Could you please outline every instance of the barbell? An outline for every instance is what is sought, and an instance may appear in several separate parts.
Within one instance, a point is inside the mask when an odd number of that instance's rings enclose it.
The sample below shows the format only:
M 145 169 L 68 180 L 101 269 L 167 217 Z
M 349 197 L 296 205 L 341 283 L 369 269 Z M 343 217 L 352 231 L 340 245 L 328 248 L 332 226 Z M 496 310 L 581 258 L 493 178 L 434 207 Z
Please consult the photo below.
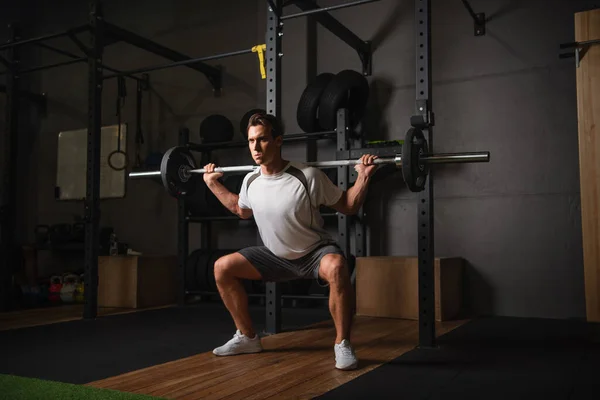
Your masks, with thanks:
M 373 164 L 380 165 L 393 164 L 402 168 L 403 178 L 410 191 L 417 192 L 424 190 L 427 176 L 429 172 L 429 165 L 434 164 L 461 163 L 490 162 L 490 151 L 476 152 L 448 153 L 428 153 L 427 142 L 422 131 L 413 127 L 408 130 L 402 147 L 401 154 L 397 154 L 393 157 L 384 157 L 375 159 Z M 182 146 L 176 146 L 168 150 L 164 155 L 161 162 L 160 171 L 134 172 L 129 173 L 129 178 L 146 178 L 160 176 L 164 187 L 171 196 L 178 197 L 192 194 L 196 186 L 195 175 L 206 173 L 205 169 L 197 167 L 195 160 L 190 151 Z M 304 165 L 322 168 L 345 166 L 353 166 L 361 162 L 359 158 L 351 160 L 343 160 L 308 162 L 303 162 Z M 220 167 L 215 168 L 215 172 L 250 172 L 260 169 L 259 165 Z

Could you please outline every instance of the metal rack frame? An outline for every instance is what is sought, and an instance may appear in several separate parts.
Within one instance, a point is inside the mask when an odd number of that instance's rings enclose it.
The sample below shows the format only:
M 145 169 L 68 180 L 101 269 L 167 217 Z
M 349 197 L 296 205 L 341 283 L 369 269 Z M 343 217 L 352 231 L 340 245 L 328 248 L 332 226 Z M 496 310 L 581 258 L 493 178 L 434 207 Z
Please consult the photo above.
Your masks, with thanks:
M 419 348 L 432 348 L 436 347 L 435 328 L 435 311 L 434 266 L 435 258 L 433 221 L 434 217 L 433 174 L 430 170 L 425 190 L 418 194 L 418 247 L 417 251 L 419 267 L 418 291 L 419 295 Z M 420 128 L 427 133 L 429 147 L 429 151 L 433 151 L 433 137 L 434 115 L 432 107 L 431 72 L 431 0 L 415 0 L 415 15 L 414 24 L 416 43 L 416 96 L 415 113 L 411 118 L 410 124 Z M 269 0 L 268 4 L 267 19 L 267 109 L 271 114 L 280 115 L 281 85 L 277 84 L 281 78 L 281 62 L 280 57 L 282 50 L 281 40 L 284 20 L 292 17 L 281 16 L 281 12 L 283 4 L 281 0 Z M 371 70 L 370 57 L 361 56 L 360 51 L 367 49 L 350 38 L 347 28 L 340 28 L 327 12 L 332 8 L 319 9 L 313 1 L 302 0 L 291 2 L 305 11 L 292 16 L 313 15 L 322 15 L 316 20 L 358 51 L 363 63 L 363 74 L 368 75 Z M 380 149 L 364 148 L 360 142 L 358 148 L 350 149 L 348 130 L 348 116 L 344 109 L 338 113 L 338 159 L 356 157 L 368 152 L 374 154 L 387 151 L 398 151 L 398 149 L 384 148 Z M 267 333 L 275 333 L 281 330 L 280 298 L 281 294 L 276 285 L 270 283 L 267 287 Z M 345 216 L 339 216 L 338 224 L 340 244 L 348 256 L 349 248 L 349 224 Z M 356 220 L 356 252 L 364 254 L 364 214 L 362 210 Z M 348 176 L 349 169 L 342 166 L 338 174 L 338 185 L 345 190 L 353 179 Z M 338 6 L 338 8 L 367 3 L 372 1 L 358 1 Z
M 17 205 L 16 190 L 18 169 L 17 168 L 18 130 L 19 101 L 18 97 L 19 91 L 19 52 L 17 48 L 11 46 L 2 62 L 9 67 L 10 72 L 6 79 L 6 96 L 5 121 L 7 130 L 6 134 L 4 151 L 8 153 L 6 158 L 8 166 L 3 172 L 0 211 L 0 257 L 2 261 L 0 272 L 0 311 L 6 311 L 10 309 L 9 300 L 12 268 L 16 259 L 14 250 L 15 246 L 14 232 L 16 231 L 16 217 Z M 9 35 L 8 44 L 14 43 L 18 38 L 17 28 L 9 24 Z
M 346 3 L 336 6 L 321 8 L 313 0 L 300 0 L 288 2 L 284 5 L 282 0 L 268 0 L 267 5 L 267 22 L 266 31 L 267 89 L 266 108 L 267 112 L 276 116 L 281 115 L 281 78 L 282 70 L 281 65 L 283 29 L 285 20 L 305 16 L 312 18 L 351 47 L 356 50 L 362 63 L 364 75 L 371 75 L 371 50 L 370 43 L 362 40 L 346 27 L 331 16 L 327 11 L 370 3 L 378 0 L 363 0 Z M 266 284 L 266 334 L 273 334 L 281 331 L 281 291 L 278 284 L 270 282 Z M 335 134 L 337 138 L 337 157 L 354 146 L 362 147 L 362 140 L 351 144 L 349 128 L 349 116 L 346 110 L 339 110 Z M 351 223 L 347 216 L 338 214 L 338 241 L 349 262 L 353 260 L 350 254 L 350 232 Z M 360 256 L 364 255 L 365 249 L 365 237 L 364 214 L 362 208 L 355 219 L 355 252 Z M 338 174 L 338 187 L 345 191 L 356 180 L 355 172 L 350 173 L 350 167 L 339 167 Z M 291 4 L 297 6 L 303 12 L 287 15 L 282 15 L 283 7 Z
M 418 267 L 419 275 L 418 279 L 419 315 L 419 348 L 432 348 L 436 346 L 435 323 L 435 297 L 434 274 L 435 253 L 434 242 L 434 174 L 430 168 L 425 190 L 418 193 Z M 431 80 L 432 73 L 431 54 L 431 0 L 415 0 L 416 74 L 416 97 L 415 114 L 411 119 L 411 125 L 418 127 L 427 133 L 428 150 L 433 153 L 433 127 L 435 122 L 433 110 Z

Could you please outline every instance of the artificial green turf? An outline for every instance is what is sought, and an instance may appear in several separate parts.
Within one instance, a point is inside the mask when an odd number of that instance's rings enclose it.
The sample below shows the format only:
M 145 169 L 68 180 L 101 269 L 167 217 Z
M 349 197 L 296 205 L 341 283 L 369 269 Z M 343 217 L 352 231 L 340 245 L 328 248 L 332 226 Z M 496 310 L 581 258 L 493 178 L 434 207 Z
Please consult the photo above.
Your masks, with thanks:
M 44 400 L 58 399 L 63 400 L 79 399 L 102 400 L 142 400 L 159 399 L 155 397 L 106 389 L 102 389 L 85 386 L 16 376 L 0 374 L 0 399 L 22 400 L 31 400 L 35 399 Z

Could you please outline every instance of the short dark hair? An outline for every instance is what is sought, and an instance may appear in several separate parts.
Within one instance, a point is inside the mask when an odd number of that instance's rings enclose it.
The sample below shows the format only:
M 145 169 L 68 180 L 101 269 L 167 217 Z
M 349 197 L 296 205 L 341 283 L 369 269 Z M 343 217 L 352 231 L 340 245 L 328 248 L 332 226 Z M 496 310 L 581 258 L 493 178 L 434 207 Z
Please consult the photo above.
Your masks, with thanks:
M 273 115 L 261 112 L 259 112 L 252 115 L 249 120 L 247 130 L 251 127 L 260 125 L 265 127 L 269 129 L 274 139 L 275 138 L 284 134 L 282 125 L 277 118 Z

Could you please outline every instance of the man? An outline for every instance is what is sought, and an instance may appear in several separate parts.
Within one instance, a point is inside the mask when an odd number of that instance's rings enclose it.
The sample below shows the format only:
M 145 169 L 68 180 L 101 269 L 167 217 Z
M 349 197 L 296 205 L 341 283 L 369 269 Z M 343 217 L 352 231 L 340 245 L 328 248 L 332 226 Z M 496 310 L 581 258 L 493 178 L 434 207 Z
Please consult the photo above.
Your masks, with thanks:
M 217 179 L 223 175 L 214 171 L 215 165 L 211 163 L 205 166 L 206 172 L 203 176 L 208 187 L 230 211 L 244 219 L 254 217 L 264 246 L 249 247 L 218 259 L 214 264 L 215 278 L 219 292 L 237 327 L 237 331 L 233 338 L 222 346 L 214 349 L 213 354 L 220 356 L 261 352 L 262 348 L 259 336 L 254 331 L 248 309 L 247 295 L 240 280 L 244 279 L 277 282 L 295 279 L 321 279 L 330 286 L 329 306 L 336 330 L 336 338 L 334 348 L 336 368 L 344 370 L 357 368 L 358 361 L 350 342 L 350 337 L 354 296 L 347 265 L 343 252 L 323 227 L 323 221 L 319 212 L 320 205 L 326 205 L 345 215 L 355 214 L 364 202 L 370 177 L 374 174 L 377 166 L 372 163 L 376 156 L 364 155 L 355 167 L 358 174 L 356 182 L 348 191 L 341 191 L 320 169 L 282 159 L 283 134 L 281 125 L 273 115 L 258 113 L 250 117 L 247 133 L 250 152 L 260 169 L 245 176 L 239 195 L 228 191 Z

